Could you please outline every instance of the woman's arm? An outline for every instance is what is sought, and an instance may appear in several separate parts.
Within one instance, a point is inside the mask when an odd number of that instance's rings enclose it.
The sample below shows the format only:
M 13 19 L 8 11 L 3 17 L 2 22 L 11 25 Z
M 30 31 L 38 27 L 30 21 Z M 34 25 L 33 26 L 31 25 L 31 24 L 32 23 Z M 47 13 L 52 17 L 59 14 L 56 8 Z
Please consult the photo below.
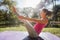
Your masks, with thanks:
M 41 20 L 33 18 L 23 17 L 24 16 L 19 16 L 20 19 L 28 20 L 29 21 L 36 22 L 44 24 L 48 23 L 48 19 Z

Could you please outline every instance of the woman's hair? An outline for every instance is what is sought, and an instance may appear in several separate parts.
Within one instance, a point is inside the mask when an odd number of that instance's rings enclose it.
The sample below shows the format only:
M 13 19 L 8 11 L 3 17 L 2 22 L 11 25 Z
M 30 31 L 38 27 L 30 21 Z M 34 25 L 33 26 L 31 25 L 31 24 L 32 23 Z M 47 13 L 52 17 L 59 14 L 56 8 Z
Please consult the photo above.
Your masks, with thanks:
M 47 16 L 51 16 L 52 12 L 47 9 L 43 9 L 41 10 L 45 12 Z

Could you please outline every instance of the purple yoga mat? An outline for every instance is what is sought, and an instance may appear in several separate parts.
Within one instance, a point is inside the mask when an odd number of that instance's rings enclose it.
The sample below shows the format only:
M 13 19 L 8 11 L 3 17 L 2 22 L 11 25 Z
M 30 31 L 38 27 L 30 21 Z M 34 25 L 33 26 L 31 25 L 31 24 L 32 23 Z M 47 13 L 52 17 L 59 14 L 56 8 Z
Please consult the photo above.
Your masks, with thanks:
M 28 33 L 27 32 L 15 31 L 3 31 L 5 32 L 0 32 L 0 40 L 23 40 L 27 35 L 28 37 Z M 43 38 L 45 40 L 60 40 L 60 38 L 50 33 L 46 32 L 42 32 L 39 36 Z
M 25 34 L 24 32 L 16 31 L 7 31 L 0 33 L 0 40 L 21 40 L 27 36 L 28 35 L 25 31 Z

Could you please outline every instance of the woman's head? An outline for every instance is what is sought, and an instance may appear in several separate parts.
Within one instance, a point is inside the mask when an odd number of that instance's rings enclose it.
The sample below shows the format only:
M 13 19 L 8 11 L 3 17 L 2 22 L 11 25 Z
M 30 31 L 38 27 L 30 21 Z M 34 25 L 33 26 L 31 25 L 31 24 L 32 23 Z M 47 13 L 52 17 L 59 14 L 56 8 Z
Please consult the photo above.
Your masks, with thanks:
M 41 13 L 40 14 L 41 17 L 43 18 L 47 16 L 51 16 L 51 13 L 53 12 L 46 10 L 48 9 L 42 9 Z

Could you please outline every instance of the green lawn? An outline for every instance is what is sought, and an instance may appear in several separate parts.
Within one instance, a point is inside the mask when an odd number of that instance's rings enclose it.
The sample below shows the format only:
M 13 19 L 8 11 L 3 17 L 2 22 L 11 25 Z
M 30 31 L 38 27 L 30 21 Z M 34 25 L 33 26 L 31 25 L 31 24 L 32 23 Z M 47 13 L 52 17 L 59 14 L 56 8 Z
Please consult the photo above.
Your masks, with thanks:
M 60 37 L 60 28 L 45 28 L 44 27 L 43 32 L 49 32 L 56 35 Z
M 0 28 L 0 32 L 5 31 L 12 31 L 10 30 L 15 31 L 26 31 L 26 28 L 23 26 L 19 26 L 21 27 L 12 27 Z M 60 28 L 45 28 L 44 27 L 43 32 L 49 32 L 54 34 L 60 37 Z

